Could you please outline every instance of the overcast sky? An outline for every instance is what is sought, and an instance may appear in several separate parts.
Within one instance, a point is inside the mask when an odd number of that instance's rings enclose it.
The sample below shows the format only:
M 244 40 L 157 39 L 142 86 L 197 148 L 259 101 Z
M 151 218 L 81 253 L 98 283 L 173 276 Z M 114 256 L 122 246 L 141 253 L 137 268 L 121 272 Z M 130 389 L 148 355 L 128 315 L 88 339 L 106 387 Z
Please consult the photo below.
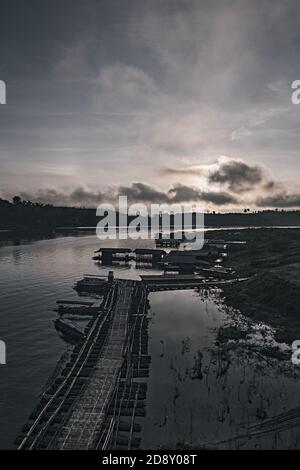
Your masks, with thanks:
M 201 201 L 209 208 L 221 210 L 243 207 L 300 207 L 299 171 L 300 107 L 291 103 L 291 82 L 300 78 L 300 0 L 83 0 L 0 0 L 0 78 L 7 84 L 7 104 L 0 107 L 0 196 L 9 197 L 17 193 L 26 198 L 59 204 L 94 205 L 105 200 L 113 200 L 118 193 L 127 194 L 132 201 L 165 202 Z

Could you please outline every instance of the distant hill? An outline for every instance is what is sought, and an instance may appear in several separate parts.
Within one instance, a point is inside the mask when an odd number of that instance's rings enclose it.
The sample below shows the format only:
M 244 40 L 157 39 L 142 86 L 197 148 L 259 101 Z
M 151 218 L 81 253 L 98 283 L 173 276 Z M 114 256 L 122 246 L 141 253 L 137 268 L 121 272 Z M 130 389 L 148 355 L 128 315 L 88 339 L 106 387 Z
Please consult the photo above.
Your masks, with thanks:
M 231 226 L 235 227 L 238 226 L 300 226 L 300 211 L 286 211 L 266 210 L 253 213 L 235 213 L 213 214 L 205 214 L 205 226 L 209 227 L 210 226 L 220 227 Z
M 46 231 L 60 228 L 95 227 L 100 219 L 96 217 L 96 209 L 64 207 L 58 207 L 23 201 L 17 197 L 11 202 L 0 199 L 0 230 Z M 249 212 L 243 213 L 213 213 L 205 214 L 205 227 L 211 227 L 263 226 L 300 226 L 300 211 L 287 211 L 267 210 L 253 213 Z

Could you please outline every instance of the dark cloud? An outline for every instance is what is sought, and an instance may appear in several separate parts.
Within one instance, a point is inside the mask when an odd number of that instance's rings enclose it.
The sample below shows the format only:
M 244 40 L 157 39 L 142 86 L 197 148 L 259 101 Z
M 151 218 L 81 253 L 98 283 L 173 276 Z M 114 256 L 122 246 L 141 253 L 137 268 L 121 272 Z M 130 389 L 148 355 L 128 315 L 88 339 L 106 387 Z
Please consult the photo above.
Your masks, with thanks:
M 202 191 L 194 187 L 187 186 L 183 185 L 177 185 L 169 190 L 168 194 L 171 202 L 175 203 L 186 202 L 199 201 L 211 203 L 217 205 L 235 204 L 237 202 L 235 197 L 228 193 L 224 192 Z
M 239 160 L 231 160 L 220 163 L 217 169 L 210 173 L 208 179 L 210 183 L 216 183 L 223 184 L 227 185 L 230 190 L 235 191 L 244 191 L 256 186 L 263 181 L 265 176 L 263 171 L 260 167 L 256 166 L 251 166 Z
M 258 207 L 277 208 L 299 208 L 300 206 L 300 193 L 293 194 L 281 193 L 265 197 L 261 197 L 257 199 L 256 204 Z
M 177 184 L 167 192 L 170 200 L 175 203 L 185 202 L 196 201 L 202 200 L 202 193 L 199 189 L 189 186 L 188 186 Z
M 229 204 L 236 204 L 239 202 L 236 197 L 226 192 L 214 192 L 208 191 L 210 192 L 202 192 L 202 197 L 203 201 L 209 202 L 215 205 L 219 206 Z
M 174 175 L 199 176 L 201 172 L 201 170 L 200 169 L 192 168 L 182 168 L 176 169 L 178 168 L 173 168 L 165 167 L 160 170 L 160 174 L 163 175 L 170 176 Z
M 158 204 L 169 202 L 169 198 L 167 194 L 158 190 L 151 186 L 145 183 L 135 182 L 128 187 L 124 186 L 119 187 L 118 191 L 120 195 L 126 195 L 129 201 L 134 203 L 139 202 L 160 203 Z
M 134 183 L 128 187 L 119 187 L 119 194 L 126 195 L 129 199 L 130 202 L 139 202 L 156 203 L 160 204 L 165 203 L 173 204 L 174 203 L 195 202 L 200 201 L 214 204 L 219 206 L 229 204 L 233 204 L 237 203 L 237 199 L 229 193 L 225 192 L 202 191 L 195 187 L 178 184 L 175 185 L 166 192 L 162 192 L 151 186 L 143 183 Z
M 270 191 L 276 189 L 276 188 L 278 184 L 277 182 L 270 180 L 265 183 L 263 187 L 265 190 L 269 190 Z
M 58 190 L 51 188 L 41 189 L 33 193 L 23 191 L 19 193 L 20 197 L 25 200 L 58 206 L 95 207 L 102 203 L 118 203 L 117 199 L 119 195 L 127 195 L 129 203 L 166 204 L 170 204 L 190 202 L 201 202 L 210 203 L 219 206 L 238 203 L 236 197 L 227 192 L 202 191 L 196 187 L 177 184 L 172 187 L 166 192 L 158 190 L 153 186 L 140 182 L 135 182 L 128 186 L 121 186 L 106 192 L 94 191 L 79 187 L 70 192 Z M 7 194 L 2 195 L 7 198 Z
M 105 201 L 107 202 L 108 196 L 100 192 L 95 192 L 87 190 L 81 187 L 78 187 L 69 193 L 51 188 L 41 189 L 34 193 L 31 193 L 23 191 L 19 194 L 22 199 L 45 204 L 49 204 L 57 206 L 96 206 Z
M 75 203 L 76 204 L 82 204 L 82 201 L 84 201 L 84 205 L 98 205 L 108 199 L 108 196 L 105 196 L 105 194 L 101 192 L 95 192 L 87 190 L 83 188 L 79 187 L 72 192 L 70 196 L 71 201 Z

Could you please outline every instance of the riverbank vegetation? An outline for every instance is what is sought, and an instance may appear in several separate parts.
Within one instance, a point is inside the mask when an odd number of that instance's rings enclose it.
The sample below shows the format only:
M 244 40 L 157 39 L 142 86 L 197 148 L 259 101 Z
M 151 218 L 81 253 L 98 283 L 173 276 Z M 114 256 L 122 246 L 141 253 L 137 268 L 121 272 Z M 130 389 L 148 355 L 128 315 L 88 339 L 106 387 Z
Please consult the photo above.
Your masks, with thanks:
M 229 257 L 226 263 L 235 269 L 240 276 L 246 276 L 250 279 L 242 283 L 230 285 L 224 289 L 224 299 L 227 304 L 256 320 L 265 322 L 276 328 L 276 340 L 290 343 L 300 338 L 300 233 L 298 229 L 281 229 L 248 229 L 240 231 L 230 231 L 222 232 L 222 237 L 231 240 L 246 240 L 246 245 L 229 244 Z M 214 236 L 210 232 L 209 237 Z

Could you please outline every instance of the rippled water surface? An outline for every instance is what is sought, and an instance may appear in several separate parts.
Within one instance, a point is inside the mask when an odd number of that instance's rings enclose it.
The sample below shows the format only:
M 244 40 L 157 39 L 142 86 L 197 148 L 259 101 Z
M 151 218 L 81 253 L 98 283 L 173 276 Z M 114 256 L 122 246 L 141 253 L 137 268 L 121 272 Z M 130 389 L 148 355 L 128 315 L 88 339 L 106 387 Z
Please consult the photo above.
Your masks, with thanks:
M 56 315 L 52 310 L 57 299 L 74 299 L 78 297 L 72 286 L 84 273 L 97 274 L 100 270 L 107 274 L 108 268 L 100 267 L 92 261 L 93 252 L 99 248 L 99 240 L 94 236 L 70 236 L 26 243 L 15 240 L 16 244 L 0 247 L 0 293 L 1 297 L 0 312 L 0 339 L 6 342 L 7 350 L 7 364 L 0 367 L 0 448 L 11 446 L 14 439 L 38 400 L 38 396 L 50 373 L 67 346 L 58 335 L 53 325 Z M 133 267 L 113 269 L 119 272 L 121 277 L 138 277 L 138 273 Z M 122 246 L 127 245 L 123 241 Z

